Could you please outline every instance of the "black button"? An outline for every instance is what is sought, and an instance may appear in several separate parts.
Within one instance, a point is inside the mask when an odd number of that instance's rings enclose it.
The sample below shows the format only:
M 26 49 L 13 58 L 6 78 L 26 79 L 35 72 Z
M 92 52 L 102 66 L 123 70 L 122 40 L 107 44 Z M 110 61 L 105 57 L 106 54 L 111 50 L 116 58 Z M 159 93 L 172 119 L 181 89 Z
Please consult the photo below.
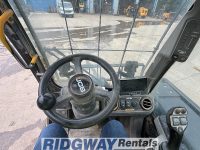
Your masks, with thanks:
M 184 108 L 182 108 L 181 111 L 182 114 L 184 114 L 188 111 Z
M 182 111 L 178 108 L 176 108 L 175 111 L 176 114 L 178 114 Z
M 126 101 L 123 99 L 121 99 L 120 102 L 120 107 L 121 109 L 125 109 L 126 107 Z
M 132 107 L 137 107 L 137 103 L 134 101 L 132 101 Z

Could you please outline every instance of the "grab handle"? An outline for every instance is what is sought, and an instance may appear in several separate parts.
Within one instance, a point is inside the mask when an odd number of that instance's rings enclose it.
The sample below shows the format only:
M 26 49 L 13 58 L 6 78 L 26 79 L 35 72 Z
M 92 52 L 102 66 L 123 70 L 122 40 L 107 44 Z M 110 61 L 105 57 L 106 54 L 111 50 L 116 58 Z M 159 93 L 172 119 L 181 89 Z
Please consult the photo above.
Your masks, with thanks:
M 4 27 L 6 23 L 13 14 L 13 11 L 9 9 L 5 11 L 0 17 L 0 40 L 5 47 L 11 52 L 12 52 L 12 50 L 6 39 L 4 31 Z
M 23 60 L 23 57 L 19 54 L 17 50 L 8 44 L 8 41 L 7 41 L 5 36 L 4 29 L 6 22 L 8 22 L 9 18 L 13 16 L 14 13 L 13 12 L 11 9 L 9 9 L 5 11 L 0 17 L 0 40 L 3 44 L 12 54 L 16 56 L 16 57 L 20 62 L 25 69 L 29 69 L 33 68 L 36 63 L 38 59 L 38 55 L 36 54 L 33 56 L 31 56 L 32 58 L 30 63 L 28 64 L 25 63 L 25 60 Z

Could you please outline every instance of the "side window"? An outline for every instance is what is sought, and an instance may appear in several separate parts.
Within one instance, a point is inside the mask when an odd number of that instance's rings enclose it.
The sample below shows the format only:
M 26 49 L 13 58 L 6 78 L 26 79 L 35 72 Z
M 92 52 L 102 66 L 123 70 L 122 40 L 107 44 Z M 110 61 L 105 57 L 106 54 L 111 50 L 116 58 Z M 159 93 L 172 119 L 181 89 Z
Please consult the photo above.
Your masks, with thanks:
M 170 69 L 165 76 L 165 78 L 166 78 L 170 81 L 186 95 L 199 106 L 200 106 L 200 41 L 198 41 L 198 42 L 190 56 L 186 62 L 182 63 L 175 63 Z

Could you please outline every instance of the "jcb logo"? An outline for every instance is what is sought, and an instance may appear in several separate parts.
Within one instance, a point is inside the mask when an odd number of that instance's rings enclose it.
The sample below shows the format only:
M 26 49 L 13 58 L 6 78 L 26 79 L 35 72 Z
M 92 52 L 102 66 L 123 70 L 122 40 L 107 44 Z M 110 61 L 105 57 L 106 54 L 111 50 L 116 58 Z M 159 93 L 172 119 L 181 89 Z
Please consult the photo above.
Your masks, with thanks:
M 76 81 L 78 84 L 78 86 L 80 90 L 82 93 L 86 91 L 82 81 L 80 79 L 76 79 Z

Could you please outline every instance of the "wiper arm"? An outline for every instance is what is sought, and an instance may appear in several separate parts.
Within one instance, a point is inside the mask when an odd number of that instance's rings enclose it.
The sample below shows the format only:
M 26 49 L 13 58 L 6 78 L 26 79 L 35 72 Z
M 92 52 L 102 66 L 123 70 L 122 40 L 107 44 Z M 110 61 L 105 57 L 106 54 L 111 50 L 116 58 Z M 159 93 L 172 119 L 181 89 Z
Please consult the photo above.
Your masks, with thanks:
M 101 37 L 101 28 L 102 14 L 102 0 L 100 0 L 100 10 L 99 23 L 99 27 L 98 40 L 98 58 L 99 56 L 100 47 Z
M 120 75 L 120 71 L 124 57 L 127 50 L 127 48 L 132 32 L 133 28 L 135 24 L 136 18 L 137 17 L 139 12 L 140 4 L 141 1 L 139 0 L 139 3 L 138 3 L 135 15 L 133 15 L 133 19 L 132 23 L 128 36 L 125 46 L 122 56 L 120 63 L 120 65 L 118 69 L 118 78 Z
M 73 55 L 73 51 L 72 44 L 70 34 L 68 26 L 68 24 L 65 11 L 64 7 L 64 3 L 63 0 L 61 0 L 62 2 L 62 8 L 64 13 L 65 23 L 67 31 L 69 41 L 71 52 Z

